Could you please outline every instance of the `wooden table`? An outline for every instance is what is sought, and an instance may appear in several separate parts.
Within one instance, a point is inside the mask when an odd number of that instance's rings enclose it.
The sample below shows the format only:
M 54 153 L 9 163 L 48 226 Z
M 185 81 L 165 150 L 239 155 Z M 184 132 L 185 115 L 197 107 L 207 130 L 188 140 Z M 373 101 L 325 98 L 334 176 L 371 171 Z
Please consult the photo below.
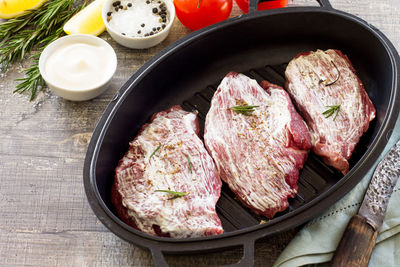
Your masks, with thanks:
M 116 50 L 118 57 L 118 69 L 108 90 L 98 98 L 83 103 L 67 101 L 56 96 L 46 89 L 42 90 L 33 102 L 29 102 L 26 95 L 12 95 L 16 84 L 15 79 L 22 77 L 21 70 L 29 65 L 27 61 L 15 64 L 5 75 L 1 74 L 0 93 L 0 253 L 1 265 L 68 266 L 153 266 L 150 253 L 118 238 L 101 224 L 90 208 L 83 189 L 82 171 L 85 154 L 93 130 L 103 111 L 116 92 L 133 73 L 143 64 L 162 49 L 190 32 L 176 19 L 171 33 L 163 43 L 153 48 L 142 50 L 130 50 L 118 45 L 105 33 L 100 36 L 107 40 Z M 331 0 L 333 7 L 361 17 L 385 33 L 399 50 L 400 44 L 400 0 L 365 0 L 361 1 L 339 0 Z M 223 252 L 184 256 L 167 256 L 167 260 L 171 266 L 216 266 L 235 262 L 241 258 L 242 249 L 234 249 Z M 297 228 L 256 243 L 255 266 L 270 266 L 295 234 Z M 289 5 L 317 5 L 313 0 L 292 0 Z M 234 5 L 232 16 L 241 14 L 240 10 Z

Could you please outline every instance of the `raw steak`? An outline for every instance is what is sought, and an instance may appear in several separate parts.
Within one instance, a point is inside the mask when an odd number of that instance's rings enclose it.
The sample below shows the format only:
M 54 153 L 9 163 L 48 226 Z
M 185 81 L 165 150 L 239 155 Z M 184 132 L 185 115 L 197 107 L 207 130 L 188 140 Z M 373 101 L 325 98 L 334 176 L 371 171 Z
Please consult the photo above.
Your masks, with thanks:
M 347 56 L 336 50 L 331 49 L 326 51 L 318 50 L 314 52 L 298 54 L 288 65 L 286 71 L 287 89 L 299 111 L 309 126 L 314 152 L 322 157 L 325 163 L 336 168 L 344 174 L 348 173 L 349 167 L 348 160 L 360 138 L 369 126 L 370 121 L 375 118 L 375 109 L 354 69 Z M 333 107 L 341 106 L 332 113 Z
M 306 124 L 295 110 L 287 93 L 280 87 L 265 81 L 261 83 L 263 88 L 255 81 L 242 74 L 230 72 L 222 81 L 212 99 L 211 106 L 206 118 L 204 139 L 207 148 L 214 160 L 221 178 L 225 181 L 243 204 L 251 209 L 256 213 L 271 218 L 278 212 L 285 210 L 288 206 L 288 197 L 294 197 L 297 192 L 297 186 L 298 172 L 306 161 L 308 151 L 311 147 L 310 138 Z M 242 114 L 232 110 L 232 106 L 257 106 L 251 114 Z
M 215 165 L 199 137 L 199 126 L 197 118 L 197 114 L 185 111 L 179 106 L 174 106 L 168 110 L 154 114 L 150 123 L 143 126 L 139 134 L 130 144 L 129 149 L 118 165 L 115 172 L 115 179 L 112 190 L 112 201 L 121 219 L 131 226 L 148 234 L 178 238 L 205 236 L 223 233 L 221 223 L 216 213 L 215 206 L 221 192 L 221 181 L 217 174 Z M 187 193 L 187 195 L 179 197 L 169 192 L 160 192 L 155 190 L 168 190 L 176 192 Z

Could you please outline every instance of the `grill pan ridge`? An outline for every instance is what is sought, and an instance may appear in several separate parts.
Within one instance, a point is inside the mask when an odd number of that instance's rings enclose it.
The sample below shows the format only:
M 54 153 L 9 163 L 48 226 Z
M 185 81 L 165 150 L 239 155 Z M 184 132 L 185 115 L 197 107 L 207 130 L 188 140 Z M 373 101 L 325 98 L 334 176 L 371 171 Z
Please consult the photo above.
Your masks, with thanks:
M 192 33 L 171 45 L 150 60 L 131 77 L 111 101 L 97 125 L 88 148 L 83 171 L 84 185 L 88 200 L 95 214 L 103 224 L 118 236 L 136 245 L 150 249 L 156 266 L 167 266 L 163 253 L 189 253 L 219 250 L 243 245 L 244 256 L 236 265 L 251 266 L 254 260 L 254 244 L 256 240 L 294 227 L 314 218 L 339 199 L 361 180 L 373 165 L 385 146 L 396 121 L 400 107 L 400 101 L 398 84 L 400 77 L 398 72 L 399 56 L 390 41 L 378 30 L 355 16 L 333 9 L 328 0 L 320 0 L 321 7 L 295 7 L 259 12 L 255 12 L 256 1 L 252 0 L 248 14 L 222 22 Z M 289 200 L 290 208 L 263 224 L 259 224 L 264 217 L 256 215 L 236 201 L 228 187 L 224 184 L 217 210 L 226 232 L 218 236 L 182 239 L 154 237 L 129 227 L 117 217 L 110 200 L 110 191 L 115 167 L 139 129 L 153 113 L 166 109 L 175 104 L 180 104 L 186 110 L 198 110 L 202 128 L 211 98 L 222 78 L 230 71 L 241 72 L 258 81 L 265 79 L 282 86 L 285 82 L 284 73 L 288 61 L 298 53 L 318 49 L 336 48 L 348 55 L 377 110 L 377 116 L 359 142 L 350 161 L 350 172 L 344 176 L 322 162 L 320 158 L 311 153 L 299 177 L 297 197 Z

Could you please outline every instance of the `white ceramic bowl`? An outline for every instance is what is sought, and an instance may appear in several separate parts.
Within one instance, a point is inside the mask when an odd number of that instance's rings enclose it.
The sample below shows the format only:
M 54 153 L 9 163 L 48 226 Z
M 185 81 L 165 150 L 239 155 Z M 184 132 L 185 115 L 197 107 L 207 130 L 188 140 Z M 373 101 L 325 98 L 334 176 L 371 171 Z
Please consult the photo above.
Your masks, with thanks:
M 91 35 L 83 34 L 75 34 L 69 35 L 60 38 L 48 45 L 41 54 L 39 61 L 39 70 L 48 87 L 57 95 L 66 99 L 76 101 L 83 101 L 91 99 L 98 96 L 106 90 L 117 68 L 117 57 L 114 50 L 107 42 L 100 38 Z M 77 43 L 81 43 L 104 47 L 105 53 L 108 53 L 109 63 L 108 61 L 107 69 L 101 79 L 93 82 L 91 86 L 83 88 L 70 88 L 62 84 L 46 72 L 46 63 L 55 51 L 61 47 L 71 44 L 75 44 Z
M 113 39 L 120 44 L 126 47 L 136 49 L 143 49 L 151 47 L 156 45 L 163 41 L 167 37 L 169 33 L 175 17 L 175 8 L 172 0 L 163 0 L 165 3 L 169 14 L 169 19 L 168 23 L 165 28 L 161 31 L 153 35 L 145 37 L 132 37 L 123 35 L 111 27 L 107 19 L 107 13 L 113 9 L 112 3 L 116 0 L 105 0 L 102 11 L 102 18 L 108 32 Z M 147 1 L 145 0 L 135 0 L 138 1 Z

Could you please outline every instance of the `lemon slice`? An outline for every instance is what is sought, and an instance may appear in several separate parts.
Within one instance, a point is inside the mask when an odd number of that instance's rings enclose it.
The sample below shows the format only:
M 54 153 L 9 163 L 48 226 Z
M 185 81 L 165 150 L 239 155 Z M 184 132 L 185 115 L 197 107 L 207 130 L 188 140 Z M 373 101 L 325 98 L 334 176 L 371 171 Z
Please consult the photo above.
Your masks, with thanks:
M 102 8 L 104 4 L 105 0 L 95 0 L 75 15 L 69 20 L 66 23 L 62 29 L 68 34 L 90 34 L 96 36 L 100 34 L 105 30 L 105 26 L 102 19 Z
M 0 0 L 0 18 L 7 19 L 13 18 L 27 12 L 28 9 L 35 9 L 41 6 L 46 0 Z

